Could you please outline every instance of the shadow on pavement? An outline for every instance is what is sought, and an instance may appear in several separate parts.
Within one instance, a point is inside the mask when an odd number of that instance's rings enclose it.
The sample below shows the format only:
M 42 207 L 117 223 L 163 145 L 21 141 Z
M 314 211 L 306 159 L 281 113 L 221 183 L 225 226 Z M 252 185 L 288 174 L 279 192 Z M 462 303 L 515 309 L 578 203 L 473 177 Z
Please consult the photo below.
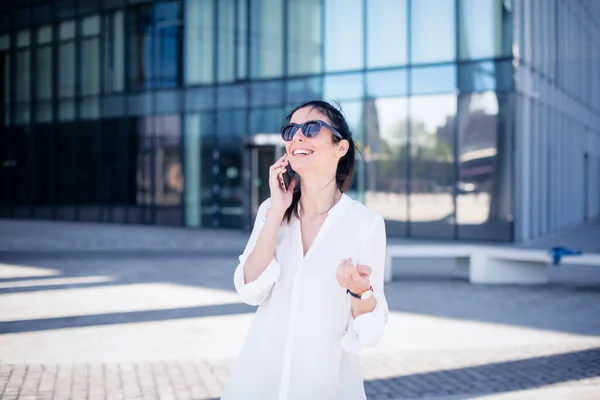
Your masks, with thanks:
M 572 381 L 578 381 L 599 376 L 600 366 L 600 348 L 506 362 L 501 362 L 448 370 L 438 370 L 430 372 L 366 381 L 365 388 L 368 398 L 378 399 L 391 398 L 411 398 L 447 396 L 459 395 L 465 399 L 486 394 L 497 393 L 537 388 Z
M 112 313 L 66 317 L 36 319 L 0 322 L 0 334 L 31 332 L 58 329 L 97 326 L 116 324 L 138 323 L 142 322 L 163 321 L 186 318 L 192 318 L 251 313 L 256 308 L 242 303 L 235 303 L 233 304 L 224 304 L 194 307 L 183 307 L 171 309 L 152 310 Z
M 512 325 L 586 335 L 600 336 L 600 287 L 551 284 L 542 286 L 495 285 L 473 285 L 463 280 L 451 279 L 414 278 L 395 281 L 386 286 L 386 294 L 391 311 L 419 314 L 464 320 Z M 0 262 L 18 267 L 24 266 L 57 270 L 61 275 L 49 276 L 17 276 L 0 278 L 0 303 L 4 294 L 31 293 L 65 289 L 116 286 L 146 283 L 162 283 L 234 291 L 233 273 L 237 263 L 237 253 L 222 250 L 137 252 L 133 251 L 105 251 L 43 252 L 36 254 L 27 254 L 20 252 L 0 253 Z M 134 314 L 120 318 L 120 314 L 110 314 L 102 319 L 91 315 L 85 319 L 60 319 L 61 321 L 5 323 L 1 331 L 26 331 L 50 329 L 54 326 L 68 327 L 68 321 L 78 321 L 85 326 L 107 324 L 111 318 L 117 323 L 136 321 L 138 317 L 145 321 L 162 319 L 173 312 L 158 311 L 154 313 Z M 62 283 L 61 278 L 94 277 L 111 277 L 110 282 L 84 283 Z M 200 307 L 194 311 L 184 311 L 179 318 L 191 318 L 205 315 L 214 315 Z M 225 307 L 219 315 L 228 313 L 237 314 L 240 309 Z

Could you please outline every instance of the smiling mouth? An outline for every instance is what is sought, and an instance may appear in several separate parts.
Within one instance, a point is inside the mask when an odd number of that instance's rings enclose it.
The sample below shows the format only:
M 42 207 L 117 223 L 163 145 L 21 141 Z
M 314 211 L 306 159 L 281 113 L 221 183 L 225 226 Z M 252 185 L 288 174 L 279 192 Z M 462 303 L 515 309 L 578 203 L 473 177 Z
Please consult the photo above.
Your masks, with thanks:
M 313 151 L 305 149 L 298 149 L 293 151 L 293 156 L 308 156 L 314 153 L 313 152 Z

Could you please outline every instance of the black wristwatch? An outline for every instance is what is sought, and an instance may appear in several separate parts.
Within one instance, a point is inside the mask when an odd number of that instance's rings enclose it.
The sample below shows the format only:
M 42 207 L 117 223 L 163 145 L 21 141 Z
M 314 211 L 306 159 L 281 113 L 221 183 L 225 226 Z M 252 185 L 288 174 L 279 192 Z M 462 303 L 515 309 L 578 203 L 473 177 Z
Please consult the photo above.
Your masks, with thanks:
M 347 289 L 347 294 L 349 294 L 353 297 L 358 299 L 363 300 L 369 299 L 372 295 L 373 293 L 373 289 L 371 285 L 370 288 L 363 292 L 364 293 L 358 294 L 354 293 Z

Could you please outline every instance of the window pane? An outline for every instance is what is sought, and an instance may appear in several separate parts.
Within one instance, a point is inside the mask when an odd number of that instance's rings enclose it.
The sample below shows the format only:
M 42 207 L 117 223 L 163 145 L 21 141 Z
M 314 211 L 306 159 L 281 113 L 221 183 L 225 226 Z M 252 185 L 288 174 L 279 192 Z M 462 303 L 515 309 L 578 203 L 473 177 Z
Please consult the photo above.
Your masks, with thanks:
M 365 103 L 365 122 L 366 144 L 364 151 L 366 173 L 365 204 L 380 213 L 387 221 L 386 227 L 390 230 L 390 234 L 397 236 L 406 236 L 408 216 L 407 181 L 408 107 L 408 98 L 398 97 L 396 98 L 368 98 Z
M 38 29 L 37 34 L 37 40 L 38 44 L 42 44 L 51 42 L 52 40 L 52 26 L 48 25 Z
M 82 99 L 79 104 L 80 108 L 80 112 L 79 117 L 82 119 L 98 119 L 100 116 L 100 101 L 96 98 L 91 99 Z
M 52 105 L 49 103 L 38 103 L 36 106 L 36 121 L 39 122 L 51 122 L 52 120 Z
M 321 0 L 289 0 L 288 44 L 287 62 L 289 75 L 320 73 L 321 70 L 322 60 L 322 11 Z
M 411 62 L 415 64 L 418 63 L 429 63 L 451 61 L 456 58 L 455 0 L 420 0 L 411 2 Z
M 156 117 L 155 131 L 157 136 L 155 154 L 155 204 L 158 206 L 156 218 L 156 223 L 162 225 L 172 225 L 179 226 L 181 223 L 181 199 L 183 192 L 183 175 L 180 150 L 181 130 L 181 124 L 179 115 L 167 115 Z
M 72 100 L 62 100 L 59 105 L 59 119 L 62 120 L 73 120 L 75 117 L 75 102 Z
M 449 66 L 415 68 L 411 70 L 411 88 L 412 94 L 429 94 L 455 92 L 456 90 L 456 65 L 447 65 Z
M 100 47 L 99 38 L 94 38 L 81 41 L 81 94 L 85 95 L 98 94 L 100 87 L 100 62 L 99 53 Z
M 150 82 L 155 72 L 153 69 L 154 49 L 155 50 L 153 34 L 155 33 L 153 27 L 153 15 L 151 7 L 143 6 L 132 10 L 130 14 L 131 21 L 130 24 L 131 33 L 129 37 L 130 41 L 129 60 L 129 72 L 130 86 L 135 89 L 150 87 Z
M 283 102 L 283 85 L 282 81 L 270 81 L 266 82 L 257 82 L 251 85 L 251 102 L 252 106 L 279 105 Z
M 10 48 L 10 36 L 7 34 L 2 34 L 4 35 L 0 35 L 0 50 L 6 50 Z
M 237 76 L 239 80 L 247 77 L 247 48 L 248 36 L 247 15 L 248 13 L 246 0 L 237 0 L 238 11 L 237 12 L 237 35 L 238 39 L 237 46 L 237 55 L 238 59 L 237 70 Z
M 228 86 L 224 86 L 218 87 L 217 100 L 217 108 L 226 108 L 245 107 L 247 104 L 247 100 L 246 85 L 230 85 Z
M 169 90 L 167 91 L 160 91 L 156 92 L 156 111 L 159 113 L 168 113 L 179 112 L 181 107 L 180 103 L 181 95 L 178 90 Z
M 513 86 L 513 66 L 512 61 L 482 61 L 482 62 L 463 64 L 459 66 L 459 87 L 462 92 L 474 92 L 490 90 L 510 90 Z
M 81 30 L 82 28 L 81 34 L 84 36 L 94 36 L 100 34 L 100 20 L 99 16 L 92 16 L 82 20 Z
M 181 28 L 177 22 L 171 21 L 175 25 L 163 27 L 159 29 L 157 70 L 157 74 L 156 78 L 158 87 L 174 87 L 178 85 L 181 80 L 179 68 L 180 58 L 179 44 Z
M 279 107 L 274 107 L 270 108 L 263 108 L 251 109 L 249 117 L 250 124 L 249 129 L 250 134 L 270 132 L 279 132 L 280 128 L 284 125 L 284 121 L 286 114 L 284 116 L 284 110 Z
M 24 124 L 29 122 L 31 118 L 31 106 L 28 102 L 24 104 L 17 104 L 16 108 L 16 112 L 15 123 L 19 124 L 22 123 Z
M 124 11 L 118 11 L 106 15 L 104 29 L 104 80 L 105 92 L 120 92 L 124 90 Z
M 26 50 L 27 51 L 20 51 L 17 53 L 16 78 L 16 100 L 19 102 L 25 101 L 29 101 L 30 97 L 30 51 Z
M 242 175 L 242 154 L 243 150 L 240 141 L 224 141 L 219 139 L 219 151 L 218 168 L 222 173 L 220 174 L 219 209 L 219 223 L 220 227 L 238 228 L 242 227 L 243 206 L 245 194 L 243 184 Z
M 338 71 L 345 70 L 362 69 L 363 65 L 363 4 L 362 0 L 325 0 L 325 67 L 326 71 Z
M 367 46 L 368 58 L 367 63 L 369 68 L 403 65 L 407 64 L 408 60 L 407 51 L 408 47 L 407 38 L 407 0 L 372 0 L 367 2 L 368 10 L 367 14 L 368 18 Z
M 385 71 L 373 72 L 369 72 L 367 75 L 367 97 L 393 96 L 408 96 L 408 73 L 406 69 L 400 70 Z
M 50 99 L 52 96 L 52 46 L 39 47 L 37 51 L 36 70 L 37 74 L 36 79 L 37 99 L 39 100 L 44 99 Z
M 184 149 L 185 153 L 184 163 L 185 171 L 184 175 L 185 177 L 184 194 L 185 202 L 185 225 L 189 227 L 199 227 L 201 223 L 202 207 L 200 195 L 202 185 L 201 162 L 201 157 L 202 153 L 200 152 L 201 134 L 202 129 L 206 127 L 207 120 L 211 121 L 211 117 L 201 114 L 191 114 L 186 116 L 185 123 Z
M 469 59 L 490 58 L 510 55 L 511 51 L 510 19 L 512 19 L 511 13 L 509 9 L 510 5 L 504 0 L 460 0 L 459 12 L 460 24 L 460 37 L 459 50 L 461 59 Z
M 61 44 L 59 52 L 60 56 L 59 60 L 59 97 L 65 97 L 74 96 L 75 92 L 75 44 L 72 42 Z
M 251 72 L 251 77 L 277 77 L 282 75 L 283 69 L 283 0 L 257 0 L 250 3 L 251 9 L 250 44 Z
M 30 32 L 29 30 L 26 30 L 18 32 L 17 37 L 17 47 L 26 47 L 30 45 Z
M 292 79 L 286 80 L 286 103 L 294 107 L 300 103 L 321 98 L 322 94 L 323 79 L 319 76 L 315 77 Z
M 454 168 L 453 146 L 454 140 L 454 121 L 456 113 L 456 97 L 452 95 L 440 95 L 436 96 L 419 96 L 410 98 L 410 189 L 409 203 L 410 237 L 419 237 L 454 238 L 454 206 L 453 202 Z
M 12 84 L 10 73 L 10 54 L 4 53 L 3 67 L 4 91 L 4 103 L 10 103 L 11 99 L 10 98 L 10 88 Z
M 357 99 L 363 96 L 363 73 L 356 73 L 354 74 L 328 75 L 324 77 L 324 98 L 329 100 L 342 99 Z
M 457 194 L 457 204 L 456 217 L 460 239 L 509 240 L 511 227 L 510 219 L 511 209 L 511 167 L 509 142 L 510 138 L 511 112 L 510 95 L 498 95 L 493 92 L 460 96 L 459 103 L 459 135 L 458 139 L 459 173 L 456 184 Z
M 214 0 L 187 0 L 186 5 L 185 21 L 186 31 L 185 35 L 186 59 L 185 74 L 187 83 L 209 83 L 213 82 L 214 22 Z
M 238 0 L 220 0 L 218 3 L 218 32 L 217 30 L 218 43 L 217 47 L 218 53 L 217 59 L 219 64 L 217 71 L 217 80 L 220 82 L 234 81 L 235 77 L 235 2 Z
M 71 39 L 75 37 L 75 25 L 74 21 L 70 20 L 71 21 L 65 21 L 60 24 L 59 32 L 59 36 L 61 40 L 67 39 Z
M 185 95 L 185 106 L 186 110 L 196 110 L 211 109 L 217 107 L 214 101 L 215 97 L 215 89 L 211 87 L 207 88 L 187 88 Z

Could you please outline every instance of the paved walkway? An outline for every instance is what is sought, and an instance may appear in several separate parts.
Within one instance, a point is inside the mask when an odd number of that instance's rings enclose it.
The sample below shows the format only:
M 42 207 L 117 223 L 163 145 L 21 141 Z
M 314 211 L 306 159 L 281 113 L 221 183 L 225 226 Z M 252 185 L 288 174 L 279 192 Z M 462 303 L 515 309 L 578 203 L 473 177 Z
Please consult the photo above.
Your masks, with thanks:
M 239 303 L 231 284 L 237 256 L 245 244 L 248 235 L 237 231 L 211 231 L 155 227 L 9 221 L 0 221 L 0 398 L 5 399 L 157 399 L 217 399 L 250 325 L 254 308 Z M 600 389 L 600 285 L 556 282 L 546 286 L 480 286 L 433 275 L 428 278 L 405 278 L 385 286 L 392 313 L 380 346 L 363 352 L 361 359 L 369 399 L 430 399 L 443 400 L 470 399 L 591 399 Z

